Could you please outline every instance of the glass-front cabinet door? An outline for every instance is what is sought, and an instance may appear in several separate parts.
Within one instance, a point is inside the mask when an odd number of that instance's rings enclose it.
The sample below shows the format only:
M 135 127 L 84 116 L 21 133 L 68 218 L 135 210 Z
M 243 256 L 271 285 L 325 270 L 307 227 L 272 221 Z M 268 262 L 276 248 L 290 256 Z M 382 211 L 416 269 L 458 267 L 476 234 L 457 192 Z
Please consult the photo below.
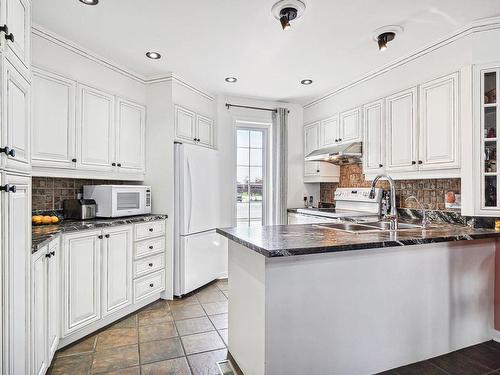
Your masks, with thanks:
M 500 68 L 495 69 L 485 69 L 480 71 L 481 91 L 480 121 L 481 141 L 481 190 L 482 194 L 481 203 L 481 210 L 489 211 L 498 210 L 500 207 L 500 184 L 498 183 L 499 173 L 497 154 L 499 146 L 499 139 L 498 135 L 499 127 L 499 109 L 497 97 L 497 90 L 499 86 L 500 78 Z

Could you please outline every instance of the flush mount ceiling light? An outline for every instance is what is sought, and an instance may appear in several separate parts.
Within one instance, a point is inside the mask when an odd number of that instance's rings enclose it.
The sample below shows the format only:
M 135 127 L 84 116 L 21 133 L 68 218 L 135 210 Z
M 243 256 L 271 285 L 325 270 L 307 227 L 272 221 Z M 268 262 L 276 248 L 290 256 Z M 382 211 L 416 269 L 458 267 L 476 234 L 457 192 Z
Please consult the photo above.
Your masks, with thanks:
M 99 1 L 100 0 L 78 0 L 82 3 L 86 5 L 97 5 Z
M 298 0 L 281 0 L 274 5 L 271 10 L 274 17 L 279 20 L 283 30 L 288 30 L 291 26 L 290 22 L 300 17 L 304 14 L 306 7 L 302 1 Z
M 229 77 L 225 78 L 225 81 L 229 83 L 235 83 L 237 82 L 237 78 L 233 77 Z
M 146 55 L 149 58 L 154 60 L 159 59 L 161 58 L 161 54 L 157 52 L 149 51 L 151 52 L 147 52 Z
M 313 80 L 309 79 L 304 79 L 303 81 L 302 79 L 300 83 L 303 85 L 309 85 L 313 83 Z
M 377 29 L 373 34 L 373 40 L 377 42 L 380 51 L 384 51 L 387 49 L 387 45 L 390 41 L 394 40 L 397 35 L 403 32 L 403 28 L 401 26 L 391 25 L 392 26 L 387 26 Z

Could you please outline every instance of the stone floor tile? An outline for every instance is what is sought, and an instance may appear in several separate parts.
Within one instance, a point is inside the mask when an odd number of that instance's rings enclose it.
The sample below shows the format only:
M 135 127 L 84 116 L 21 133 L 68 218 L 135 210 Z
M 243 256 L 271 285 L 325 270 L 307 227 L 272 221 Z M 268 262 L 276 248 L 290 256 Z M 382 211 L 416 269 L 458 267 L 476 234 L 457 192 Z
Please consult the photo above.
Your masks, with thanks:
M 209 316 L 210 319 L 214 325 L 216 329 L 224 329 L 228 328 L 228 314 L 226 313 L 224 314 L 213 315 Z
M 153 310 L 142 311 L 138 313 L 139 326 L 150 325 L 154 325 L 167 322 L 171 322 L 173 320 L 172 315 L 170 312 L 164 309 L 157 309 Z
M 108 371 L 112 371 L 126 368 L 139 365 L 139 358 L 138 345 L 132 345 L 128 346 L 113 348 L 95 353 L 92 366 L 92 374 L 94 374 Z
M 141 364 L 145 364 L 184 356 L 184 352 L 179 338 L 171 338 L 169 339 L 140 343 L 140 358 Z
M 74 355 L 61 357 L 57 357 L 54 362 L 50 372 L 51 375 L 88 375 L 92 365 L 93 354 L 89 353 L 88 354 Z
M 182 343 L 187 355 L 208 351 L 214 351 L 212 350 L 222 349 L 225 347 L 224 343 L 216 331 L 202 333 L 186 336 L 181 336 Z
M 219 370 L 217 364 L 217 362 L 225 360 L 227 357 L 227 349 L 223 349 L 188 356 L 188 361 L 191 367 L 193 375 L 214 375 L 219 374 Z
M 226 301 L 227 299 L 223 292 L 221 291 L 218 288 L 214 290 L 205 291 L 197 293 L 196 296 L 197 297 L 199 302 L 203 304 L 205 303 L 214 302 Z
M 96 351 L 100 351 L 116 347 L 119 347 L 133 345 L 138 343 L 138 336 L 136 328 L 118 328 L 116 329 L 109 329 L 102 332 L 98 334 L 96 347 Z
M 94 335 L 81 341 L 75 344 L 73 344 L 57 352 L 56 356 L 62 356 L 73 355 L 78 354 L 89 353 L 93 352 L 95 348 L 95 343 L 98 335 Z
M 219 334 L 227 347 L 228 345 L 228 329 L 220 329 L 222 330 L 218 330 Z
M 195 294 L 192 294 L 192 295 L 181 298 L 176 298 L 173 300 L 168 301 L 170 308 L 177 306 L 197 305 L 199 302 Z
M 482 375 L 492 370 L 470 359 L 466 356 L 458 352 L 454 352 L 449 354 L 440 356 L 430 360 L 433 364 L 451 374 L 456 375 Z
M 199 305 L 194 305 L 180 306 L 172 307 L 172 314 L 175 320 L 189 319 L 192 318 L 201 317 L 206 315 L 204 310 L 201 305 L 197 304 Z
M 133 328 L 137 327 L 137 315 L 135 314 L 133 315 L 121 320 L 115 324 L 108 328 L 108 329 L 127 328 Z
M 140 367 L 138 366 L 133 366 L 135 367 L 131 367 L 117 370 L 107 372 L 99 373 L 99 375 L 140 375 Z M 73 374 L 68 374 L 71 375 Z
M 141 367 L 142 375 L 191 375 L 191 372 L 185 356 L 173 359 L 154 363 L 143 365 Z
M 493 370 L 500 370 L 500 352 L 492 347 L 486 344 L 479 344 L 461 350 L 458 352 L 479 363 Z
M 177 320 L 175 323 L 180 336 L 188 335 L 210 331 L 214 331 L 214 327 L 209 319 L 205 316 L 203 317 L 181 320 Z
M 207 315 L 212 315 L 223 314 L 228 312 L 228 300 L 220 302 L 203 303 L 202 306 L 205 311 Z
M 165 323 L 160 323 L 155 325 L 151 325 L 143 326 L 139 327 L 139 342 L 155 341 L 174 337 L 178 336 L 176 328 L 173 322 L 167 322 Z
M 148 305 L 140 311 L 145 311 L 159 309 L 166 309 L 167 311 L 171 309 L 170 308 L 168 304 L 168 301 L 163 299 L 160 299 Z

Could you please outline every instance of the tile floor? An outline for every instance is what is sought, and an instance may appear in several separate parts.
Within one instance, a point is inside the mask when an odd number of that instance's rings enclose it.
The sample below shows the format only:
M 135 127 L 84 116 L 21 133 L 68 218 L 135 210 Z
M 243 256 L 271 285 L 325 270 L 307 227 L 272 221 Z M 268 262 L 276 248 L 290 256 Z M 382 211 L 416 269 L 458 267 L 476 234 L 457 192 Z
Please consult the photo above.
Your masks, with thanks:
M 209 285 L 183 299 L 168 301 L 160 300 L 106 329 L 56 353 L 56 357 L 48 373 L 52 375 L 82 375 L 97 374 L 120 375 L 157 375 L 161 374 L 184 375 L 211 375 L 220 374 L 217 363 L 226 359 L 228 335 L 227 310 L 227 280 L 220 280 Z

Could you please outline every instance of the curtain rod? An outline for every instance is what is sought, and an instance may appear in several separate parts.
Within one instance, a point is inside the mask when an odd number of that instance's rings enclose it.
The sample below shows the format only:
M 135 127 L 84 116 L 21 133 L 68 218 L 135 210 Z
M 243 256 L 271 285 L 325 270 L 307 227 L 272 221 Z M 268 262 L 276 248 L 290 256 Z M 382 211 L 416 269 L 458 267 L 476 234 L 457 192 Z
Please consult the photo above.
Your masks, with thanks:
M 243 108 L 257 110 L 268 111 L 277 113 L 277 109 L 266 108 L 258 107 L 247 106 L 239 105 L 235 105 L 227 103 L 226 104 L 226 108 L 228 109 L 231 107 Z

